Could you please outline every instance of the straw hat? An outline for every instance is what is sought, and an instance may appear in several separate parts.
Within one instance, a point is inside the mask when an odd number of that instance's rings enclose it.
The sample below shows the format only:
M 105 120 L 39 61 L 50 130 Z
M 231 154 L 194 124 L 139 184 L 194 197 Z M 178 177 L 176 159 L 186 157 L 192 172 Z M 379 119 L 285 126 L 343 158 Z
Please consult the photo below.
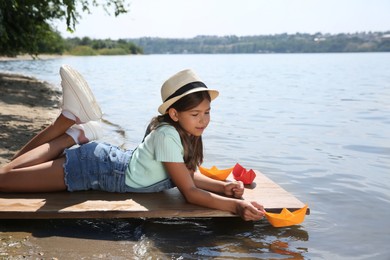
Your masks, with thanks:
M 159 106 L 158 110 L 160 114 L 165 114 L 168 108 L 182 97 L 191 93 L 202 91 L 208 91 L 212 101 L 220 94 L 217 90 L 209 89 L 195 73 L 195 72 L 189 69 L 187 69 L 177 73 L 164 82 L 161 89 L 161 97 L 163 103 Z

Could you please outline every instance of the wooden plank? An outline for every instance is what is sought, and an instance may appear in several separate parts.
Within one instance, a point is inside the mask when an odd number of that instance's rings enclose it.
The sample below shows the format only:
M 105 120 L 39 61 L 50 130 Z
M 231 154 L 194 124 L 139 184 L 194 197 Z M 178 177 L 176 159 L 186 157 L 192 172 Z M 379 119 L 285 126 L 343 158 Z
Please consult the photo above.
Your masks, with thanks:
M 165 218 L 179 217 L 184 218 L 209 217 L 232 217 L 236 216 L 228 212 L 201 207 L 187 203 L 177 188 L 157 193 L 140 194 L 132 193 L 123 194 L 91 191 L 79 192 L 33 193 L 24 194 L 20 193 L 0 193 L 0 219 L 41 219 L 64 218 Z M 303 207 L 303 203 L 264 175 L 258 171 L 256 171 L 257 176 L 253 184 L 246 187 L 244 199 L 252 201 L 257 201 L 263 204 L 266 210 L 270 212 L 280 212 L 282 208 L 287 208 L 293 210 Z

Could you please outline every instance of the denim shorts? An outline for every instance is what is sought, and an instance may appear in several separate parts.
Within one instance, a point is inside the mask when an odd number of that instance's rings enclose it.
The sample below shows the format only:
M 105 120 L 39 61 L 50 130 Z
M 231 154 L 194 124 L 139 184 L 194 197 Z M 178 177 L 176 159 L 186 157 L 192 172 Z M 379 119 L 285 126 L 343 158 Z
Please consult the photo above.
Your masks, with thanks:
M 128 192 L 141 193 L 158 192 L 175 187 L 173 183 L 169 178 L 147 187 L 139 188 L 132 188 L 125 184 L 126 172 L 133 150 L 123 150 L 118 147 L 105 143 L 91 142 L 83 145 L 65 150 L 66 160 L 64 166 L 65 178 L 65 182 L 68 191 L 75 191 L 96 190 L 123 193 Z

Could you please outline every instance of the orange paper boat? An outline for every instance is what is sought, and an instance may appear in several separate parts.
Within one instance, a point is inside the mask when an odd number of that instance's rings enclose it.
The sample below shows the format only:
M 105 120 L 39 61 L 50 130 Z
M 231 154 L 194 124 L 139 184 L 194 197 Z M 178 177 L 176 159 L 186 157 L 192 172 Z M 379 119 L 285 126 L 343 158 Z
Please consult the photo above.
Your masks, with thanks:
M 241 165 L 237 163 L 234 167 L 233 169 L 233 173 L 234 179 L 238 181 L 242 181 L 245 184 L 251 184 L 255 178 L 256 176 L 255 172 L 251 169 L 248 171 L 243 167 Z
M 271 224 L 272 226 L 277 227 L 285 227 L 294 225 L 302 223 L 305 217 L 308 206 L 307 203 L 303 208 L 296 210 L 292 212 L 285 208 L 282 209 L 281 213 L 270 213 L 266 212 L 265 215 L 267 219 Z
M 233 167 L 232 168 L 224 169 L 219 169 L 215 166 L 213 166 L 209 169 L 199 166 L 199 171 L 204 175 L 209 177 L 213 179 L 224 181 L 232 171 Z

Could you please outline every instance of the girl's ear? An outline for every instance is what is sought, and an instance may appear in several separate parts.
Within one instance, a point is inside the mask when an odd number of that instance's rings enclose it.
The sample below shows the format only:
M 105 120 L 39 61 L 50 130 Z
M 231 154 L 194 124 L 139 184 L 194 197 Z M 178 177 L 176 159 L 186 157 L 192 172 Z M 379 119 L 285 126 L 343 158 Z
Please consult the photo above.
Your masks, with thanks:
M 178 113 L 176 109 L 172 108 L 171 107 L 168 111 L 168 113 L 170 117 L 174 122 L 178 122 L 179 118 L 178 120 Z

